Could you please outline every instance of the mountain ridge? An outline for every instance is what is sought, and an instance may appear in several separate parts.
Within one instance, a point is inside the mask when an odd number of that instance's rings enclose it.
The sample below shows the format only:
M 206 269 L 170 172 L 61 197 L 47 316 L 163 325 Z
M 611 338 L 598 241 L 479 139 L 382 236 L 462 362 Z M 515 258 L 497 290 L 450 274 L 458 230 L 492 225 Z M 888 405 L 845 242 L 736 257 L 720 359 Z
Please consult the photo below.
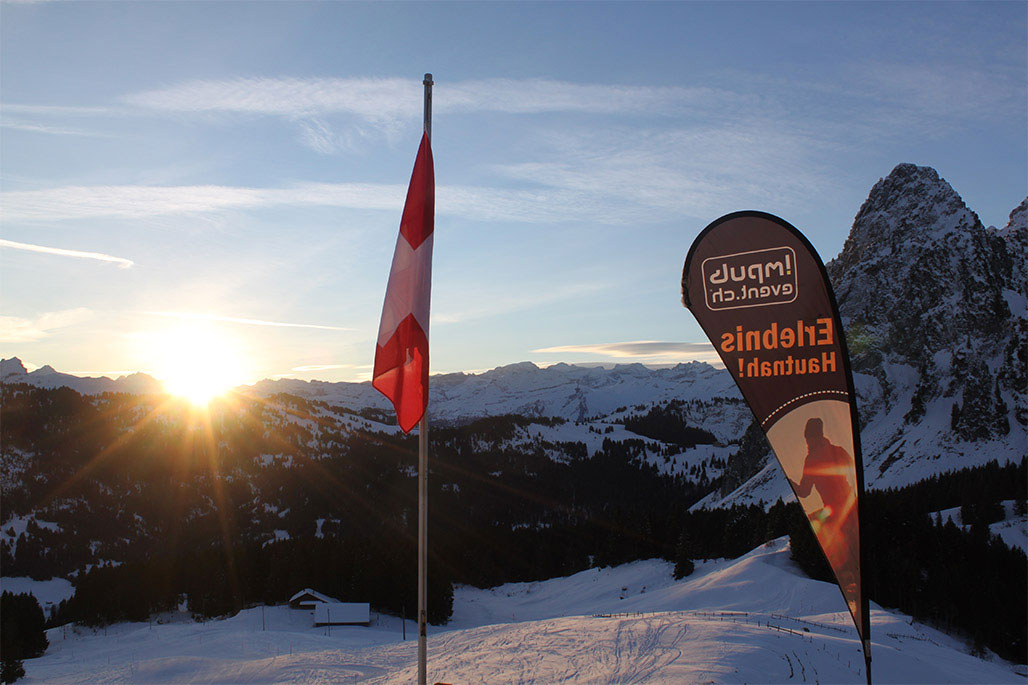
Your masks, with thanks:
M 1025 390 L 1028 317 L 1025 279 L 1028 244 L 1028 197 L 1012 210 L 1004 229 L 985 227 L 952 186 L 932 168 L 901 163 L 872 187 L 838 256 L 825 265 L 837 297 L 850 348 L 861 421 L 866 481 L 871 488 L 905 485 L 932 474 L 984 463 L 1014 461 L 1025 453 L 1028 406 Z M 690 424 L 708 428 L 728 444 L 740 444 L 749 422 L 748 412 L 698 409 L 702 401 L 716 399 L 741 408 L 741 396 L 726 371 L 698 361 L 654 370 L 639 364 L 619 364 L 609 369 L 560 363 L 541 368 L 530 362 L 518 362 L 478 374 L 452 373 L 432 376 L 429 416 L 434 423 L 460 425 L 484 417 L 512 414 L 596 424 L 595 431 L 621 425 L 629 415 L 674 402 L 694 403 Z M 276 379 L 239 389 L 261 399 L 284 393 L 353 410 L 375 410 L 383 421 L 391 406 L 370 384 Z M 709 506 L 764 502 L 792 495 L 762 439 L 750 444 L 745 464 L 732 470 L 740 482 L 731 492 L 712 493 L 703 504 Z M 42 369 L 26 374 L 20 362 L 5 360 L 0 367 L 4 380 L 116 391 L 130 387 L 129 379 L 83 379 Z M 142 376 L 135 386 L 151 388 Z

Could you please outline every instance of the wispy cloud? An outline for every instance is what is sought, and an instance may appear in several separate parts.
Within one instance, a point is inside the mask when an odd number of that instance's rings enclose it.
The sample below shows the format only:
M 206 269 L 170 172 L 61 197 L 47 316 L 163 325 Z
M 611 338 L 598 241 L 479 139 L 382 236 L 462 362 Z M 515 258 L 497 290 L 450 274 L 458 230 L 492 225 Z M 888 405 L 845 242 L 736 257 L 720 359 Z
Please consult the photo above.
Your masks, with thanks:
M 109 107 L 50 105 L 40 105 L 9 103 L 3 103 L 0 108 L 6 118 L 9 114 L 36 115 L 79 116 L 87 117 L 108 115 L 118 110 Z
M 378 134 L 393 138 L 400 129 L 419 119 L 422 83 L 414 79 L 390 78 L 309 78 L 265 77 L 215 80 L 195 80 L 125 95 L 120 103 L 127 109 L 160 114 L 244 115 L 280 117 L 298 125 L 301 144 L 327 155 L 353 147 L 357 139 Z M 495 113 L 518 114 L 575 113 L 612 116 L 623 115 L 668 116 L 687 112 L 692 116 L 716 113 L 720 116 L 753 107 L 759 101 L 752 96 L 718 88 L 577 83 L 539 78 L 535 79 L 490 79 L 446 83 L 435 91 L 433 106 L 438 113 Z M 342 134 L 326 121 L 326 117 L 350 117 Z
M 352 331 L 352 328 L 326 325 L 270 321 L 266 320 L 226 316 L 204 313 L 159 311 L 147 311 L 143 314 L 154 316 L 184 320 L 195 320 L 219 322 L 257 326 L 300 328 L 341 331 Z
M 291 371 L 295 372 L 308 372 L 328 370 L 338 369 L 357 368 L 352 364 L 323 364 L 319 365 L 306 365 L 294 367 Z
M 1027 86 L 1021 69 L 996 66 L 988 69 L 974 66 L 950 64 L 941 70 L 938 65 L 912 64 L 871 63 L 853 71 L 852 80 L 860 86 L 870 99 L 900 110 L 920 113 L 921 117 L 976 120 L 1023 115 Z
M 137 370 L 71 370 L 61 372 L 71 375 L 83 377 L 106 377 L 114 379 L 120 377 L 127 376 L 140 372 Z
M 452 84 L 440 90 L 437 100 L 442 111 L 484 111 L 517 113 L 577 112 L 603 114 L 671 114 L 687 109 L 738 108 L 758 102 L 754 97 L 712 87 L 659 86 L 608 84 L 585 84 L 547 79 L 490 79 Z
M 226 186 L 69 186 L 40 190 L 6 192 L 1 195 L 0 215 L 7 221 L 79 219 L 99 217 L 141 218 L 158 215 L 220 212 L 236 209 L 249 209 L 285 205 L 311 205 L 336 206 L 363 209 L 392 209 L 402 205 L 405 189 L 401 184 L 309 184 L 286 188 L 257 188 Z
M 135 219 L 163 215 L 188 214 L 213 214 L 236 210 L 256 210 L 278 206 L 315 206 L 396 211 L 402 209 L 406 188 L 404 184 L 308 183 L 286 188 L 260 188 L 229 186 L 69 186 L 40 190 L 4 192 L 0 196 L 0 216 L 6 221 L 49 221 L 115 217 Z M 437 190 L 436 213 L 479 220 L 520 221 L 534 223 L 585 220 L 609 224 L 639 217 L 639 205 L 622 206 L 597 205 L 594 197 L 572 187 L 517 190 L 476 186 L 439 186 Z M 603 188 L 596 188 L 595 193 L 600 194 Z
M 127 105 L 160 111 L 245 113 L 291 117 L 307 117 L 338 113 L 354 114 L 371 121 L 416 117 L 421 107 L 421 81 L 413 79 L 389 78 L 248 78 L 221 80 L 194 80 L 168 87 L 129 94 L 122 99 Z M 440 112 L 491 112 L 524 113 L 573 112 L 607 114 L 672 113 L 688 107 L 738 107 L 755 101 L 752 97 L 710 87 L 670 87 L 605 84 L 584 84 L 548 79 L 489 79 L 449 83 L 435 90 L 433 107 Z
M 335 113 L 350 113 L 372 120 L 409 116 L 421 110 L 420 81 L 396 78 L 380 79 L 356 78 L 244 78 L 224 80 L 194 80 L 172 86 L 127 95 L 122 101 L 129 105 L 154 110 L 173 112 L 218 112 L 303 117 Z
M 56 126 L 31 122 L 15 120 L 5 117 L 0 123 L 0 128 L 35 133 L 50 135 L 73 136 L 112 137 L 110 134 L 60 126 Z
M 600 130 L 551 133 L 543 135 L 535 146 L 544 151 L 536 161 L 494 166 L 494 170 L 502 176 L 546 187 L 551 196 L 560 192 L 575 199 L 581 205 L 613 210 L 618 218 L 633 210 L 640 217 L 665 218 L 670 215 L 705 217 L 742 205 L 795 204 L 833 189 L 839 183 L 837 172 L 824 168 L 820 161 L 831 142 L 815 132 L 800 133 L 771 120 L 743 120 L 663 129 L 608 126 Z
M 294 367 L 288 372 L 274 374 L 270 376 L 273 379 L 282 379 L 291 378 L 300 375 L 305 375 L 325 371 L 332 371 L 344 369 L 360 369 L 364 367 L 352 364 L 315 364 L 313 365 L 305 365 Z
M 458 309 L 443 309 L 433 314 L 432 321 L 433 325 L 462 323 L 472 320 L 527 310 L 550 304 L 578 298 L 592 296 L 611 287 L 609 283 L 584 282 L 560 287 L 552 287 L 543 292 L 532 293 L 523 291 L 513 295 L 483 290 L 476 294 L 462 293 L 461 302 L 463 306 Z
M 53 330 L 74 326 L 87 320 L 93 316 L 93 312 L 89 309 L 82 307 L 46 313 L 33 320 L 18 317 L 6 316 L 0 316 L 0 342 L 7 343 L 16 343 L 33 342 L 48 337 Z
M 701 361 L 719 361 L 716 350 L 708 343 L 667 342 L 659 341 L 631 341 L 625 342 L 558 346 L 536 349 L 532 353 L 587 354 L 617 358 L 650 359 L 672 359 L 684 361 L 696 360 Z
M 36 245 L 0 239 L 0 247 L 75 258 L 96 260 L 114 263 L 121 268 L 130 268 L 135 264 L 132 260 L 96 252 L 74 250 Z

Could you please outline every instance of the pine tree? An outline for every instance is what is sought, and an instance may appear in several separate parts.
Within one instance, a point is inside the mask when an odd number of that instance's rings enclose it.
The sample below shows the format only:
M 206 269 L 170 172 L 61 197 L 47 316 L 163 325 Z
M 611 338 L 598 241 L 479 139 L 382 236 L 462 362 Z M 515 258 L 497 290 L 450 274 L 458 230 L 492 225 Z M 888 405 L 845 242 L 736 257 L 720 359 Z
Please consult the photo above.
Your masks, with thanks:
M 675 552 L 675 565 L 673 573 L 675 579 L 680 579 L 690 575 L 696 568 L 692 559 L 694 555 L 694 547 L 691 537 L 687 528 L 683 527 L 679 535 Z
M 8 659 L 6 655 L 0 658 L 0 680 L 4 683 L 13 683 L 25 675 L 25 671 L 21 661 L 12 658 Z
M 2 678 L 5 683 L 13 682 L 25 674 L 21 662 L 26 659 L 42 656 L 49 644 L 45 634 L 45 619 L 42 610 L 35 597 L 28 593 L 16 594 L 4 591 L 0 597 L 0 661 L 2 661 Z

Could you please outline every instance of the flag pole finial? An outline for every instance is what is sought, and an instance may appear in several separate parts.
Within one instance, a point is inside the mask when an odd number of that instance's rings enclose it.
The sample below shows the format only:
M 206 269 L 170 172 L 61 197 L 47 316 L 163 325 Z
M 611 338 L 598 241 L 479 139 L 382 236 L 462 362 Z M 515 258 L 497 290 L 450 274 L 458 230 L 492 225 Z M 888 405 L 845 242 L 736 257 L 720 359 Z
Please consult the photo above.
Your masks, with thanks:
M 424 131 L 430 142 L 431 141 L 432 109 L 432 88 L 434 84 L 432 74 L 430 73 L 425 73 L 423 82 L 424 90 Z

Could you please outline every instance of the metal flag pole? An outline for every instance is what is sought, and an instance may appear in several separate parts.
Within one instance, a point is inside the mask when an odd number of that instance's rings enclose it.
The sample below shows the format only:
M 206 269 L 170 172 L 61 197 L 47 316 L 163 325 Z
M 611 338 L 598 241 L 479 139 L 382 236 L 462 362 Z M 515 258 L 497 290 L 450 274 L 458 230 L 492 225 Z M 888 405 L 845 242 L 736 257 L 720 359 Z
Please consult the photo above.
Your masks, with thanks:
M 428 463 L 428 421 L 427 407 L 419 423 L 418 513 L 418 685 L 426 685 L 427 679 L 427 489 Z M 433 84 L 432 74 L 426 73 L 423 80 L 424 90 L 424 132 L 431 143 L 432 88 Z M 424 390 L 427 396 L 428 388 Z

